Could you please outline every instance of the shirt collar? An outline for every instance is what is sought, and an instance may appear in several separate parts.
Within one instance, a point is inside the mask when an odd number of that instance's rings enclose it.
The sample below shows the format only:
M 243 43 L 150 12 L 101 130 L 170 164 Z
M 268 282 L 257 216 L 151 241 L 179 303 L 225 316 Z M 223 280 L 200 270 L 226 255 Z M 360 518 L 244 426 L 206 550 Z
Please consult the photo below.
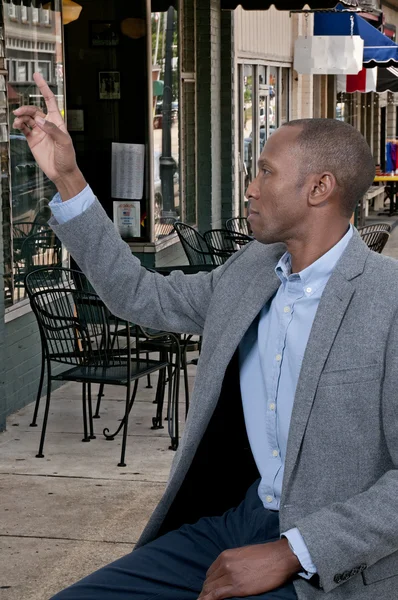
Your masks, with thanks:
M 347 247 L 353 235 L 353 228 L 351 224 L 344 237 L 333 247 L 316 261 L 300 272 L 292 275 L 291 270 L 291 256 L 288 251 L 281 257 L 275 268 L 275 272 L 283 284 L 287 280 L 300 279 L 307 296 L 311 295 L 322 286 L 326 284 L 334 269 L 337 263 Z

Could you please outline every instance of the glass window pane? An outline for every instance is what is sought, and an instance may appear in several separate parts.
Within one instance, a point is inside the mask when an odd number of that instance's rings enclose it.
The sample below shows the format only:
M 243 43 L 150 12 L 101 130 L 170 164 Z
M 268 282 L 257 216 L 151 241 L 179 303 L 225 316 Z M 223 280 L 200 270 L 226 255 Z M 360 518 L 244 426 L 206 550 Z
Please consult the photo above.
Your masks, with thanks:
M 180 217 L 179 172 L 179 81 L 178 58 L 179 54 L 178 41 L 178 12 L 171 8 L 167 11 L 152 13 L 151 17 L 152 31 L 152 74 L 153 96 L 152 106 L 153 114 L 154 184 L 154 192 L 155 238 L 160 239 L 173 232 L 173 221 Z
M 254 172 L 253 169 L 253 117 L 253 69 L 252 65 L 244 65 L 243 72 L 243 126 L 244 148 L 245 181 L 245 191 L 252 180 Z
M 17 74 L 16 81 L 21 82 L 27 82 L 29 77 L 29 66 L 27 61 L 18 61 L 17 66 Z
M 280 125 L 286 123 L 289 119 L 289 104 L 290 100 L 289 96 L 290 86 L 290 69 L 286 68 L 282 68 L 281 82 L 282 84 L 281 95 L 280 118 Z
M 269 95 L 269 133 L 272 134 L 277 127 L 278 123 L 278 116 L 277 112 L 278 108 L 278 67 L 268 67 L 268 73 Z
M 47 82 L 50 82 L 50 77 L 51 69 L 50 71 L 51 63 L 47 62 L 39 62 L 38 65 L 37 69 L 41 74 Z
M 34 70 L 40 71 L 48 83 L 55 96 L 62 114 L 64 113 L 63 53 L 61 37 L 58 32 L 62 30 L 61 15 L 61 0 L 55 0 L 55 10 L 51 11 L 50 26 L 45 28 L 28 28 L 23 22 L 23 11 L 17 13 L 19 21 L 10 23 L 7 11 L 4 11 L 5 22 L 6 54 L 9 68 L 8 99 L 9 114 L 5 113 L 5 140 L 0 140 L 2 174 L 11 172 L 10 180 L 6 176 L 2 182 L 3 202 L 3 213 L 8 221 L 10 232 L 10 243 L 5 242 L 6 288 L 7 304 L 25 299 L 24 277 L 30 270 L 40 266 L 62 264 L 61 244 L 47 225 L 51 212 L 48 205 L 56 191 L 55 187 L 39 168 L 28 146 L 25 136 L 11 127 L 14 120 L 13 110 L 24 104 L 35 104 L 45 110 L 45 105 L 40 93 L 33 81 Z M 11 42 L 17 38 L 23 40 L 23 56 L 21 60 L 21 51 L 17 45 Z M 9 154 L 4 150 L 2 142 L 8 141 L 9 136 Z M 45 51 L 44 40 L 51 40 L 50 50 Z M 0 136 L 3 127 L 0 120 Z M 11 163 L 8 170 L 8 156 Z

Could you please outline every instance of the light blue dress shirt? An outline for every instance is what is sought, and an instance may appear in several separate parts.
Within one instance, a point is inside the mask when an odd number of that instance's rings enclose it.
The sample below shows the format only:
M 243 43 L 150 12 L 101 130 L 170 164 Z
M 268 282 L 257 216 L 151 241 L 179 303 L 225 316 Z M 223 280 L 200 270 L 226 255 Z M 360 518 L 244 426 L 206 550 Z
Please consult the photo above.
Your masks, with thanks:
M 239 348 L 241 389 L 245 422 L 251 449 L 261 477 L 258 494 L 266 509 L 279 510 L 288 435 L 295 393 L 304 354 L 315 315 L 324 289 L 333 270 L 352 237 L 353 231 L 351 225 L 346 235 L 332 249 L 311 265 L 299 273 L 291 274 L 291 258 L 288 252 L 282 256 L 275 270 L 282 283 L 272 299 L 266 304 L 241 341 Z M 95 199 L 92 189 L 88 186 L 75 197 L 63 203 L 58 193 L 50 203 L 53 215 L 60 225 L 88 210 Z M 309 578 L 317 571 L 298 528 L 294 528 L 282 534 L 288 541 L 304 570 L 300 575 Z
M 266 304 L 241 341 L 239 348 L 241 389 L 245 422 L 251 449 L 261 477 L 258 494 L 265 507 L 272 510 L 279 510 L 288 435 L 295 393 L 305 350 L 315 316 L 322 294 L 335 266 L 351 239 L 353 232 L 351 225 L 348 232 L 333 248 L 311 265 L 299 273 L 291 274 L 291 257 L 288 252 L 282 256 L 275 269 L 282 283 L 273 298 Z M 282 534 L 288 539 L 301 564 L 310 575 L 317 571 L 300 533 L 296 527 Z

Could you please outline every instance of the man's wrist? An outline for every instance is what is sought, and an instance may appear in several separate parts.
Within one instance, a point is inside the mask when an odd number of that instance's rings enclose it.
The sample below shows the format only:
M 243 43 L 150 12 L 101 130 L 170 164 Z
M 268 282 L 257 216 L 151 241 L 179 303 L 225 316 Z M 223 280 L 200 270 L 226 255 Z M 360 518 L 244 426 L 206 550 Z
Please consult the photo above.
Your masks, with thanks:
M 64 202 L 73 198 L 79 194 L 87 185 L 87 183 L 81 171 L 77 168 L 76 170 L 68 175 L 54 181 L 55 184 L 62 200 Z
M 300 562 L 297 557 L 292 550 L 287 539 L 283 538 L 277 542 L 273 542 L 273 544 L 278 545 L 278 554 L 280 551 L 280 555 L 279 559 L 283 561 L 287 571 L 292 576 L 300 572 L 302 569 Z

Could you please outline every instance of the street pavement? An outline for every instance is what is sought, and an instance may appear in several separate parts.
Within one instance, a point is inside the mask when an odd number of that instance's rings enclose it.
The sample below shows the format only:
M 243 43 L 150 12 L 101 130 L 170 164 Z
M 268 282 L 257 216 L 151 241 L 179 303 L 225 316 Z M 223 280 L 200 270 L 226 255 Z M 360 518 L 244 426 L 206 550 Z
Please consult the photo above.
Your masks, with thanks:
M 101 418 L 95 421 L 97 439 L 82 444 L 81 384 L 71 383 L 65 385 L 53 393 L 44 453 L 45 458 L 35 459 L 39 442 L 43 405 L 40 413 L 39 426 L 33 429 L 29 425 L 33 412 L 33 403 L 8 418 L 7 431 L 0 435 L 0 596 L 1 600 L 47 600 L 58 591 L 100 567 L 130 552 L 164 490 L 174 453 L 170 450 L 167 429 L 151 431 L 152 418 L 155 414 L 154 396 L 157 377 L 153 376 L 154 389 L 146 389 L 144 379 L 140 381 L 138 396 L 131 415 L 127 449 L 126 468 L 117 467 L 120 450 L 120 436 L 111 442 L 105 440 L 102 434 L 103 427 L 115 428 L 123 413 L 125 387 L 107 386 L 102 403 Z M 398 259 L 398 227 L 395 226 L 383 253 Z M 184 396 L 181 388 L 180 397 L 180 426 L 183 427 Z M 194 366 L 189 366 L 191 389 L 196 371 Z

